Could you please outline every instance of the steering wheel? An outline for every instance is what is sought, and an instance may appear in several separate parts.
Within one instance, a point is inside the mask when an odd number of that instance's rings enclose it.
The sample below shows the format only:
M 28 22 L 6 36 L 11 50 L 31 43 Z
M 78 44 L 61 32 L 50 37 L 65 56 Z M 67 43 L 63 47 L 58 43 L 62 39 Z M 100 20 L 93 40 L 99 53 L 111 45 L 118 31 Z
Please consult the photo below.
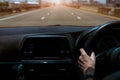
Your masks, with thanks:
M 88 54 L 88 55 L 90 55 L 91 51 L 94 51 L 94 48 L 97 43 L 97 41 L 98 41 L 99 37 L 100 34 L 103 32 L 106 32 L 106 30 L 112 28 L 112 27 L 115 27 L 115 28 L 120 28 L 120 21 L 112 21 L 113 22 L 106 23 L 96 28 L 90 32 L 88 32 L 88 34 L 87 34 L 85 36 L 80 39 L 80 37 L 78 39 L 76 43 L 76 47 L 77 49 L 84 48 Z M 84 43 L 84 45 L 81 46 L 79 46 Z M 81 39 L 85 40 L 84 42 Z M 86 39 L 86 40 L 85 39 Z
M 106 31 L 108 29 L 115 27 L 116 28 L 120 28 L 120 21 L 113 21 L 102 25 L 98 27 L 94 30 L 90 32 L 80 39 L 79 40 L 80 36 L 78 39 L 76 45 L 77 50 L 81 49 L 79 48 L 84 48 L 88 55 L 90 55 L 92 50 L 93 52 L 95 48 L 94 48 L 97 44 L 97 42 L 99 38 L 98 38 L 101 33 Z M 117 62 L 119 57 L 117 56 L 120 56 L 120 47 L 112 47 L 114 48 L 105 51 L 96 55 L 96 58 L 99 58 L 105 56 L 109 57 L 109 60 L 114 64 L 115 61 L 117 64 L 116 60 Z M 81 39 L 85 40 L 85 39 L 87 40 L 83 43 L 85 44 L 81 46 L 78 45 L 81 45 L 81 41 L 83 41 Z M 112 79 L 108 79 L 108 78 L 105 80 L 110 80 Z M 116 77 L 120 77 L 120 76 L 114 76 Z M 110 76 L 111 78 L 111 75 Z

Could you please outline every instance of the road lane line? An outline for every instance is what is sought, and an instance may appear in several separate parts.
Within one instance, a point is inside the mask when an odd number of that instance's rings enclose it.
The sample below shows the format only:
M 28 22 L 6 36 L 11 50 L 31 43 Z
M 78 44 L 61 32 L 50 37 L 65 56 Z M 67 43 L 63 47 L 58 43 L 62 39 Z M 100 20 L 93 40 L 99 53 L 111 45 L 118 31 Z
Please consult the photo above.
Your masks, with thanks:
M 21 16 L 32 13 L 40 11 L 41 10 L 35 10 L 33 11 L 27 12 L 18 14 L 8 17 L 7 17 L 0 19 L 0 21 L 4 21 L 10 19 Z M 42 10 L 43 10 L 43 9 L 42 8 Z
M 45 18 L 46 17 L 41 17 L 41 20 L 44 20 Z
M 29 12 L 25 13 L 19 14 L 12 16 L 0 19 L 0 21 L 2 21 L 10 19 L 21 16 L 31 13 L 34 13 L 32 12 Z
M 0 21 L 2 21 L 14 18 L 20 16 L 25 15 L 23 14 L 18 14 L 20 15 L 16 15 L 4 18 L 0 19 Z
M 74 13 L 71 14 L 74 15 Z
M 50 13 L 47 13 L 47 15 L 50 15 Z
M 78 16 L 77 15 L 77 19 L 81 20 L 80 19 L 82 18 Z

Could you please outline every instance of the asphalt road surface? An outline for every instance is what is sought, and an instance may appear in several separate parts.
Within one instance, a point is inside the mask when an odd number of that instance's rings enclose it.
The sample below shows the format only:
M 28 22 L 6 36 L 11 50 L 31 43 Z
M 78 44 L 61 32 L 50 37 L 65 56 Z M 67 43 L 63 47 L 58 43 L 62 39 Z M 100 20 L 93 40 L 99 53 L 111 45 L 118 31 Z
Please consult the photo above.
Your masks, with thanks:
M 102 15 L 94 13 L 92 13 L 78 9 L 62 6 L 58 5 L 60 6 L 54 6 L 46 8 L 39 9 L 26 12 L 12 15 L 8 16 L 7 16 L 0 18 L 0 27 L 10 27 L 27 26 L 36 26 L 53 25 L 69 25 L 86 26 L 93 26 L 100 25 L 107 22 L 114 20 L 118 20 L 119 19 L 109 17 Z

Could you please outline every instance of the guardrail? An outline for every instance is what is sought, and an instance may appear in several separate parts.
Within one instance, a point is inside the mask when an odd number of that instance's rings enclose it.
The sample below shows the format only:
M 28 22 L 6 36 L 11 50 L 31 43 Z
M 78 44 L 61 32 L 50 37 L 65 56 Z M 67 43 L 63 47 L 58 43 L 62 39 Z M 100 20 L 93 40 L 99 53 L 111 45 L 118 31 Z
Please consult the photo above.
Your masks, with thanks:
M 99 7 L 98 9 L 98 13 L 105 14 L 105 15 L 109 15 L 113 16 L 120 17 L 120 8 L 107 7 Z
M 96 6 L 86 5 L 81 5 L 81 8 L 79 9 L 84 10 L 97 13 L 103 14 L 111 16 L 120 17 L 120 7 L 109 7 L 106 5 L 101 6 L 101 5 Z
M 40 6 L 23 6 L 17 7 L 15 6 L 10 8 L 7 6 L 0 6 L 0 12 L 20 12 L 29 10 L 36 9 L 40 8 Z

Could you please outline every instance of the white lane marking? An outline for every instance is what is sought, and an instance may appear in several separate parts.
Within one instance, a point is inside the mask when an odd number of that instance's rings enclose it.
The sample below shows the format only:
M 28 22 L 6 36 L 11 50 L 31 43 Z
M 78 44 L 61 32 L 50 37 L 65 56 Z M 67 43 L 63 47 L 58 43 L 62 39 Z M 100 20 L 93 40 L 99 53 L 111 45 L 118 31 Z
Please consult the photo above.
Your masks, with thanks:
M 50 15 L 50 13 L 47 13 L 47 15 Z
M 74 15 L 74 13 L 71 14 Z
M 0 19 L 0 21 L 2 21 L 10 19 L 21 16 L 32 13 L 40 11 L 41 10 L 34 10 L 36 11 L 27 12 L 19 14 L 14 15 L 9 17 L 7 17 Z
M 78 16 L 77 15 L 77 19 L 81 20 L 80 19 L 82 18 Z
M 0 19 L 0 21 L 2 21 L 14 18 L 20 16 L 25 15 L 23 14 L 20 14 L 16 15 L 4 18 Z
M 41 20 L 44 20 L 45 18 L 46 17 L 41 17 Z

